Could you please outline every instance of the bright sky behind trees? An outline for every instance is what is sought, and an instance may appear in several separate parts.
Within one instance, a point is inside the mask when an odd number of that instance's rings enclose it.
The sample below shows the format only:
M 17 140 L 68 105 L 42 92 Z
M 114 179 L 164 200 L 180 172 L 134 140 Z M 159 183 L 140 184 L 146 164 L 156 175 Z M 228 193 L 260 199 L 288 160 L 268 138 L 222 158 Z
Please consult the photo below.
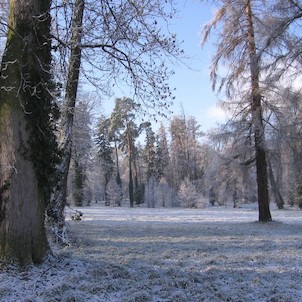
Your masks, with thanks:
M 201 48 L 201 38 L 200 33 L 204 24 L 211 20 L 213 15 L 214 9 L 209 6 L 198 1 L 190 0 L 178 1 L 177 8 L 178 11 L 177 18 L 172 19 L 170 28 L 171 32 L 176 33 L 178 40 L 183 42 L 182 47 L 186 56 L 190 58 L 186 62 L 187 66 L 181 65 L 172 68 L 175 70 L 175 74 L 170 81 L 172 88 L 176 88 L 175 94 L 176 98 L 172 109 L 174 114 L 179 114 L 183 111 L 188 116 L 194 116 L 204 131 L 216 126 L 217 122 L 222 122 L 224 119 L 223 111 L 217 107 L 218 98 L 212 90 L 212 85 L 209 76 L 209 67 L 211 62 L 212 50 L 212 45 L 211 41 L 206 47 Z M 106 114 L 110 114 L 114 106 L 114 99 L 117 97 L 124 97 L 120 95 L 115 95 L 109 99 L 103 100 L 102 104 Z
M 185 114 L 195 117 L 204 130 L 215 126 L 217 122 L 224 121 L 224 116 L 223 111 L 217 107 L 218 98 L 212 90 L 212 86 L 209 75 L 209 67 L 211 63 L 212 51 L 213 46 L 211 41 L 205 48 L 201 48 L 201 32 L 203 25 L 212 19 L 214 11 L 209 5 L 192 0 L 185 0 L 178 4 L 179 14 L 179 18 L 175 20 L 173 28 L 177 34 L 179 39 L 184 41 L 183 46 L 186 55 L 191 58 L 188 63 L 191 69 L 182 66 L 176 70 L 176 74 L 171 80 L 172 86 L 176 86 L 176 99 L 173 112 L 178 113 L 182 104 Z

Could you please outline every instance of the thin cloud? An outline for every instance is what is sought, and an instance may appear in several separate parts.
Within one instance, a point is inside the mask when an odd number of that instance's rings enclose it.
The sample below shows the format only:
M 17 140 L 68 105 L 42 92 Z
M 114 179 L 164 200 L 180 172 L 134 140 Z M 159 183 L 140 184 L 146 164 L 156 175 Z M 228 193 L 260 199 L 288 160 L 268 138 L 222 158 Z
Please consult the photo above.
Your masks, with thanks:
M 220 107 L 216 105 L 215 105 L 208 108 L 207 113 L 208 118 L 214 119 L 218 121 L 222 121 L 226 119 L 226 112 Z

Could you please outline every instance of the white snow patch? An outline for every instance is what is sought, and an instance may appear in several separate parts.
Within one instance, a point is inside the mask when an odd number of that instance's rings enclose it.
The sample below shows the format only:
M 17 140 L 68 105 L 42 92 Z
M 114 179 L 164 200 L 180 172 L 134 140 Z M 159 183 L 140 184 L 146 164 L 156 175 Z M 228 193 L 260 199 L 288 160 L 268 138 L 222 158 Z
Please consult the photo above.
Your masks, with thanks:
M 48 302 L 61 301 L 152 302 L 245 301 L 265 301 L 269 302 L 302 301 L 302 211 L 294 209 L 272 210 L 274 221 L 266 224 L 257 223 L 258 213 L 255 205 L 244 206 L 239 209 L 216 207 L 204 209 L 183 209 L 111 208 L 95 205 L 78 209 L 83 213 L 81 222 L 69 220 L 71 213 L 67 212 L 72 245 L 64 249 L 54 248 L 54 256 L 41 266 L 32 267 L 22 271 L 4 266 L 0 266 L 0 301 L 10 302 L 21 301 Z

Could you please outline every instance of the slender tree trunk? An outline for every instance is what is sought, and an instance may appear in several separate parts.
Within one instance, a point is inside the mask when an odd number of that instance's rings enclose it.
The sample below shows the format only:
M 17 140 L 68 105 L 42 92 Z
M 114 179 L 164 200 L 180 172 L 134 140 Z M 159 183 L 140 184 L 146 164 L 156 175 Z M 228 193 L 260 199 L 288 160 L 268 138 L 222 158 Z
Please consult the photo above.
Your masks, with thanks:
M 48 214 L 54 221 L 57 231 L 58 238 L 64 241 L 63 235 L 64 233 L 65 218 L 64 213 L 64 208 L 66 204 L 67 190 L 67 181 L 71 157 L 72 138 L 74 115 L 77 95 L 81 60 L 81 46 L 80 46 L 82 34 L 82 25 L 84 9 L 85 4 L 84 0 L 76 0 L 72 26 L 71 49 L 67 82 L 65 96 L 62 111 L 61 120 L 60 141 L 59 146 L 62 153 L 62 160 L 58 168 L 61 177 L 53 195 L 51 203 L 47 212 Z
M 270 161 L 268 161 L 268 174 L 271 186 L 271 190 L 273 195 L 274 195 L 275 202 L 279 210 L 280 209 L 284 209 L 284 201 L 281 194 L 276 181 L 273 171 L 272 166 Z
M 106 173 L 105 176 L 104 191 L 104 201 L 105 205 L 109 205 L 110 203 L 110 201 L 108 199 L 108 185 L 110 181 L 111 177 L 111 173 L 109 174 L 110 173 Z
M 120 199 L 118 201 L 118 206 L 121 206 L 122 198 L 123 198 L 122 187 L 122 181 L 120 176 L 119 161 L 118 150 L 116 138 L 114 138 L 115 149 L 116 161 L 116 182 L 118 186 L 121 193 Z
M 133 180 L 132 163 L 132 152 L 131 147 L 127 147 L 129 148 L 129 196 L 130 206 L 131 208 L 134 207 L 134 184 Z
M 10 0 L 10 8 L 9 29 L 5 51 L 2 59 L 0 81 L 0 218 L 0 258 L 17 261 L 22 265 L 42 262 L 49 251 L 44 224 L 44 213 L 46 200 L 49 196 L 47 188 L 48 184 L 45 178 L 45 172 L 50 166 L 42 162 L 46 160 L 51 161 L 52 150 L 48 148 L 47 142 L 52 138 L 51 131 L 48 127 L 49 114 L 48 107 L 52 99 L 48 90 L 50 86 L 50 42 L 49 38 L 50 24 L 50 1 L 28 0 Z M 45 158 L 48 151 L 49 158 Z
M 132 169 L 133 155 L 133 147 L 132 140 L 128 123 L 128 121 L 127 120 L 126 126 L 128 151 L 129 163 L 129 186 L 128 184 L 129 190 L 129 196 L 130 206 L 131 208 L 134 207 L 134 190 L 133 173 Z
M 118 152 L 117 141 L 115 137 L 114 139 L 115 151 L 116 165 L 117 175 L 120 175 L 119 166 L 119 159 Z
M 143 203 L 142 188 L 143 190 L 143 188 L 139 171 L 137 161 L 137 156 L 134 152 L 133 160 L 134 170 L 135 175 L 134 176 L 134 181 L 135 201 L 137 205 Z
M 132 167 L 131 167 L 132 165 L 130 161 L 129 162 L 129 193 L 130 207 L 133 208 L 134 206 L 134 188 L 132 172 Z
M 294 198 L 293 203 L 297 205 L 302 209 L 302 176 L 301 172 L 302 166 L 302 162 L 299 143 L 292 150 L 293 154 L 293 169 L 294 175 L 293 173 L 294 179 Z
M 254 30 L 252 16 L 251 5 L 250 0 L 246 0 L 246 18 L 248 26 L 248 42 L 250 61 L 251 80 L 252 90 L 252 98 L 251 102 L 254 132 L 254 136 L 256 157 L 256 165 L 257 185 L 258 195 L 259 217 L 259 221 L 263 222 L 272 221 L 269 205 L 268 188 L 267 165 L 265 145 L 264 130 L 261 101 L 263 100 L 259 88 L 259 61 L 256 52 L 256 48 L 254 36 Z

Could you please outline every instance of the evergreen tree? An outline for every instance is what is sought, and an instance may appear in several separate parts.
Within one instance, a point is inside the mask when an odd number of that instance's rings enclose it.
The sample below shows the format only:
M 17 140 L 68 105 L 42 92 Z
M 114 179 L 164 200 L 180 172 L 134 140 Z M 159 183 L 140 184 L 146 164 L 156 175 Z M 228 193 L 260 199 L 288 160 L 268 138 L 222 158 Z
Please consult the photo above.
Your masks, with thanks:
M 128 185 L 129 189 L 129 193 L 130 207 L 134 207 L 134 202 L 138 197 L 135 193 L 135 189 L 139 190 L 136 165 L 135 160 L 135 141 L 139 134 L 139 128 L 135 122 L 135 114 L 140 107 L 132 99 L 126 98 L 117 98 L 115 101 L 115 106 L 112 114 L 110 118 L 111 122 L 111 132 L 114 134 L 112 135 L 117 137 L 119 142 L 119 148 L 126 153 L 128 160 L 129 181 Z
M 147 123 L 145 126 L 146 135 L 144 153 L 145 157 L 146 169 L 146 186 L 145 190 L 147 202 L 148 207 L 155 207 L 155 189 L 158 176 L 156 173 L 156 162 L 155 139 L 155 134 L 153 131 L 150 123 Z
M 110 119 L 105 117 L 106 116 L 101 116 L 98 126 L 96 139 L 96 143 L 98 150 L 98 154 L 101 161 L 101 172 L 104 176 L 105 182 L 104 186 L 105 196 L 105 205 L 107 201 L 107 187 L 112 176 L 114 171 L 113 149 L 111 143 L 113 139 L 111 133 L 111 123 Z M 117 169 L 117 178 L 116 182 L 121 186 L 121 182 L 119 174 L 119 169 Z M 117 163 L 119 158 L 116 158 Z
M 158 176 L 158 180 L 164 179 L 171 185 L 172 185 L 171 170 L 169 173 L 169 169 L 171 169 L 170 160 L 170 153 L 168 143 L 167 136 L 165 128 L 162 123 L 161 123 L 156 136 L 156 146 L 155 161 L 156 175 Z
M 106 193 L 107 197 L 106 202 L 107 200 L 107 205 L 117 206 L 121 206 L 122 198 L 123 195 L 121 187 L 114 178 L 111 178 L 106 188 Z
M 170 123 L 171 151 L 171 164 L 173 168 L 173 188 L 177 191 L 179 187 L 181 182 L 189 175 L 188 156 L 187 132 L 186 120 L 184 116 L 173 116 Z
M 147 123 L 144 127 L 146 132 L 145 147 L 145 159 L 147 166 L 147 173 L 146 171 L 147 176 L 147 180 L 148 180 L 152 177 L 156 177 L 156 163 L 155 140 L 155 134 L 153 131 L 150 123 Z
M 84 191 L 85 181 L 86 179 L 84 169 L 82 165 L 80 165 L 75 159 L 74 164 L 74 169 L 73 188 L 72 193 L 75 205 L 78 206 L 83 206 L 84 200 Z
M 92 147 L 91 130 L 90 126 L 91 124 L 91 117 L 88 100 L 89 94 L 80 96 L 84 100 L 79 102 L 75 109 L 74 125 L 73 130 L 72 159 L 72 163 L 70 167 L 73 173 L 73 174 L 69 172 L 69 176 L 73 177 L 72 184 L 73 182 L 72 190 L 68 190 L 68 192 L 71 191 L 71 195 L 73 195 L 75 204 L 81 206 L 89 203 L 89 196 L 88 187 L 86 182 L 87 178 L 87 171 L 89 167 L 91 159 L 91 151 Z M 84 101 L 85 97 L 87 99 Z

